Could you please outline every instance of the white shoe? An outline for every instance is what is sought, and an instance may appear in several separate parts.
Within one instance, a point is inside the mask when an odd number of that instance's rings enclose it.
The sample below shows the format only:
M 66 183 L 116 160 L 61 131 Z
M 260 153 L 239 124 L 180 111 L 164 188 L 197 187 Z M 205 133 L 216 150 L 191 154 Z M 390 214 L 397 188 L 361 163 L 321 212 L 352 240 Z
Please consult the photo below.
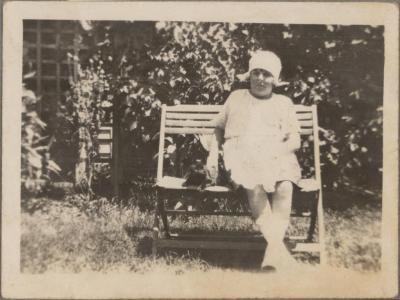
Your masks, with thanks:
M 280 261 L 279 248 L 276 246 L 272 246 L 271 244 L 267 244 L 267 245 L 264 256 L 261 266 L 261 268 L 273 267 L 276 268 Z
M 262 269 L 270 267 L 274 267 L 277 271 L 286 270 L 293 270 L 297 269 L 300 265 L 287 249 L 283 242 L 273 246 L 269 245 L 266 250 L 263 261 L 261 265 Z

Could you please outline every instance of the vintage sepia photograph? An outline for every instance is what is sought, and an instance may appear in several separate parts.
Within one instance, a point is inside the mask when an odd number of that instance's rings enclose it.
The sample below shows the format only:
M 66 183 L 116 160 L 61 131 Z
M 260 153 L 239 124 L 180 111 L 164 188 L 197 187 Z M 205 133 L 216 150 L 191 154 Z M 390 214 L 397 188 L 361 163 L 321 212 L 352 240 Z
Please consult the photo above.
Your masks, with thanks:
M 13 83 L 20 96 L 14 104 L 20 120 L 13 124 L 14 138 L 19 140 L 15 169 L 20 180 L 15 183 L 20 198 L 6 200 L 18 207 L 18 231 L 13 237 L 19 246 L 16 262 L 18 274 L 27 278 L 60 278 L 56 276 L 86 276 L 87 290 L 81 286 L 83 293 L 71 292 L 73 284 L 58 291 L 41 291 L 36 294 L 69 298 L 126 297 L 163 298 L 167 297 L 206 298 L 337 296 L 387 295 L 379 284 L 385 270 L 384 251 L 396 251 L 397 239 L 387 244 L 392 232 L 384 230 L 383 222 L 392 222 L 397 237 L 397 206 L 387 220 L 383 215 L 385 181 L 395 194 L 385 195 L 397 205 L 397 159 L 388 162 L 393 171 L 384 170 L 384 159 L 394 159 L 384 153 L 384 126 L 387 106 L 398 117 L 398 81 L 391 86 L 397 93 L 386 100 L 387 26 L 374 22 L 301 22 L 287 18 L 281 22 L 224 18 L 208 20 L 163 18 L 107 18 L 81 14 L 78 18 L 71 14 L 67 17 L 23 17 L 20 26 L 20 61 L 15 67 L 22 80 Z M 126 289 L 100 295 L 92 289 L 106 289 L 108 279 L 112 287 L 121 275 L 136 293 Z M 3 203 L 6 190 L 7 163 L 3 164 Z M 313 290 L 312 285 L 326 277 L 325 283 Z M 346 285 L 334 286 L 332 278 L 338 279 Z M 100 274 L 103 282 L 96 285 L 93 280 Z M 36 299 L 34 292 L 25 295 Z M 396 256 L 392 266 L 397 270 Z M 395 125 L 393 135 L 399 136 Z

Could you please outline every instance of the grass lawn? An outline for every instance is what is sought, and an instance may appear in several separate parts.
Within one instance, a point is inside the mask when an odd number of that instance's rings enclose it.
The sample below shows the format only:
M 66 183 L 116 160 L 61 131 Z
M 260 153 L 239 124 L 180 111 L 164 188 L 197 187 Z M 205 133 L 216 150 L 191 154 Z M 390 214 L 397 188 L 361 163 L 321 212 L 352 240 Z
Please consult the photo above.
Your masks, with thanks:
M 152 217 L 149 213 L 143 212 L 134 206 L 121 207 L 110 203 L 105 199 L 89 202 L 77 199 L 77 195 L 61 200 L 42 198 L 29 199 L 30 209 L 23 209 L 22 218 L 21 253 L 21 269 L 22 273 L 67 272 L 82 272 L 86 271 L 109 272 L 115 271 L 142 274 L 162 269 L 174 274 L 182 274 L 196 272 L 226 270 L 256 270 L 262 258 L 262 253 L 255 252 L 197 251 L 165 252 L 156 259 L 150 258 Z M 346 268 L 361 272 L 374 272 L 380 270 L 380 257 L 381 253 L 379 240 L 380 236 L 381 209 L 379 205 L 355 205 L 343 208 L 327 208 L 325 214 L 327 246 L 329 265 L 336 268 Z M 237 218 L 216 216 L 207 217 L 203 216 L 186 220 L 179 218 L 173 220 L 172 227 L 179 227 L 187 230 L 198 229 L 209 231 L 224 230 L 239 231 L 252 229 L 252 223 L 250 219 L 242 217 Z M 299 231 L 305 224 L 294 218 L 288 232 L 291 233 Z M 315 258 L 299 253 L 297 259 L 311 263 L 315 262 Z

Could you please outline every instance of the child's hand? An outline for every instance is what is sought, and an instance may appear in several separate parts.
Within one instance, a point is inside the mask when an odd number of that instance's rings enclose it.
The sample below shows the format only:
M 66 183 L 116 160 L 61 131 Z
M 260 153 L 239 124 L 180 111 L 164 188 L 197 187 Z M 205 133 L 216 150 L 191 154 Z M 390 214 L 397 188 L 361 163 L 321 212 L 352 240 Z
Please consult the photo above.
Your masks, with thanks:
M 286 138 L 282 143 L 282 154 L 291 154 L 296 152 L 300 147 L 300 136 L 298 136 L 291 134 L 287 134 Z

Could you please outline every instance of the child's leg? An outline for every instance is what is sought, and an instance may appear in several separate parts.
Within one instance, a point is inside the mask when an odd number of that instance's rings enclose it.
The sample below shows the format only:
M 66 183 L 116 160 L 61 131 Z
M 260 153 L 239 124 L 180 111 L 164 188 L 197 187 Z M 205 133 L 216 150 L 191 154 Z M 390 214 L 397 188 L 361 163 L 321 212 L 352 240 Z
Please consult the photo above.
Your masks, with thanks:
M 264 189 L 260 186 L 256 186 L 253 190 L 246 190 L 250 208 L 252 213 L 253 218 L 256 224 L 266 240 L 268 244 L 263 260 L 262 267 L 267 265 L 274 266 L 275 264 L 275 255 L 271 258 L 271 253 L 277 251 L 271 251 L 271 249 L 274 250 L 274 248 L 278 249 L 278 247 L 274 247 L 275 242 L 274 244 L 273 240 L 275 235 L 274 230 L 275 230 L 274 219 L 272 213 L 270 202 L 267 194 Z
M 257 221 L 257 220 L 261 215 L 266 216 L 271 214 L 272 213 L 270 204 L 268 198 L 267 194 L 261 185 L 257 185 L 253 190 L 247 189 L 246 190 L 247 196 L 249 203 L 250 209 L 254 220 Z
M 272 195 L 272 211 L 269 203 L 267 195 L 261 186 L 253 190 L 248 190 L 247 193 L 251 210 L 256 223 L 268 244 L 267 250 L 264 256 L 262 266 L 270 265 L 275 266 L 285 263 L 290 263 L 288 253 L 283 243 L 284 236 L 288 226 L 290 218 L 292 195 L 292 183 L 288 181 L 278 182 L 276 186 L 276 190 Z
M 275 245 L 277 250 L 280 254 L 280 258 L 279 263 L 283 266 L 292 266 L 296 262 L 287 249 L 283 242 L 287 228 L 289 226 L 292 203 L 293 184 L 289 181 L 281 181 L 276 184 L 276 189 L 271 198 L 272 202 L 272 213 L 274 221 L 275 233 L 274 238 L 270 241 Z
M 282 241 L 289 224 L 292 204 L 292 200 L 293 186 L 292 182 L 288 181 L 281 181 L 276 183 L 276 189 L 274 193 L 272 193 L 272 210 L 273 214 L 280 224 L 280 226 L 277 230 L 277 234 Z

